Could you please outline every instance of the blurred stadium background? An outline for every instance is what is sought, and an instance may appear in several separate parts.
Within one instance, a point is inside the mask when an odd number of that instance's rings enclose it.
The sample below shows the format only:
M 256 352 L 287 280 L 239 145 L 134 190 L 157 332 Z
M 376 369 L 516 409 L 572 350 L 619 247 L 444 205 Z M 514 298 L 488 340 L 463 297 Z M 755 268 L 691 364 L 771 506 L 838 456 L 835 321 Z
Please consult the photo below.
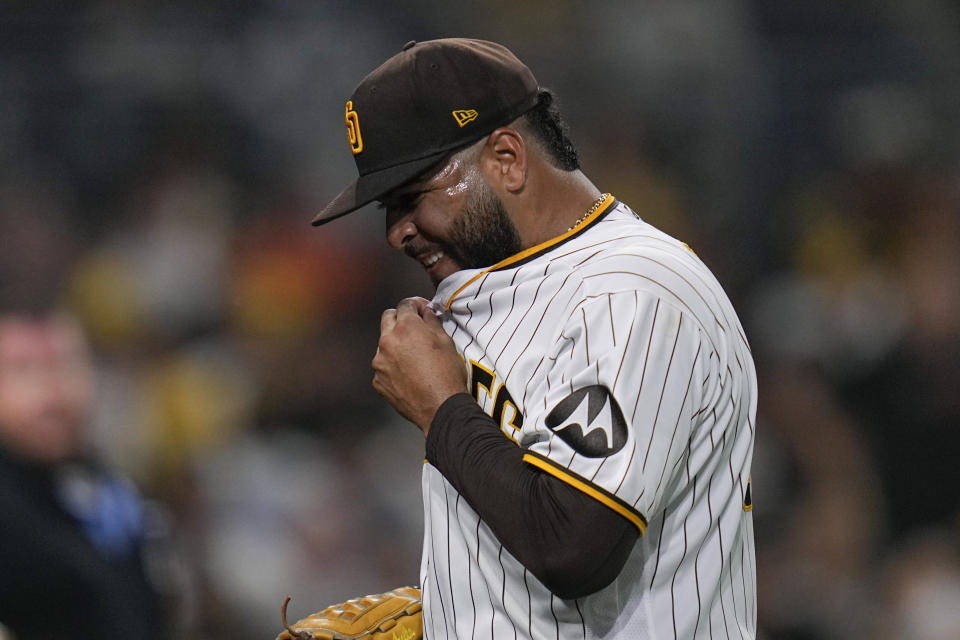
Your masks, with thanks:
M 960 11 L 949 0 L 811 0 L 800 2 L 746 0 L 407 2 L 147 2 L 5 2 L 0 9 L 0 294 L 7 308 L 53 299 L 80 317 L 94 345 L 99 379 L 94 444 L 156 504 L 156 578 L 167 596 L 175 638 L 273 638 L 284 594 L 293 593 L 292 617 L 332 602 L 415 582 L 419 563 L 421 439 L 369 387 L 380 311 L 406 296 L 432 293 L 425 275 L 385 246 L 381 216 L 366 210 L 318 231 L 307 224 L 313 213 L 355 174 L 342 125 L 344 101 L 360 78 L 410 40 L 459 35 L 499 40 L 512 48 L 559 97 L 589 176 L 663 229 L 687 241 L 715 271 L 738 307 L 758 363 L 761 398 L 753 475 L 762 639 L 907 638 L 929 640 L 960 637 Z

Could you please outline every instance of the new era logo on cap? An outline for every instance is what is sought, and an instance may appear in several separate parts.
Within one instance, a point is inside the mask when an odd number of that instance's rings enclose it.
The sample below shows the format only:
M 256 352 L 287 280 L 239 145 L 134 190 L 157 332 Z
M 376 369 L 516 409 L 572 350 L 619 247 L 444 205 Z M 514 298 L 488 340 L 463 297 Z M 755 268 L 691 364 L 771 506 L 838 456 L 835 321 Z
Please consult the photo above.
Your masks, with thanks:
M 469 110 L 455 110 L 451 113 L 461 128 L 470 122 L 476 120 L 478 116 L 478 111 L 471 109 Z
M 350 96 L 345 113 L 348 138 L 359 176 L 314 218 L 313 224 L 321 224 L 357 209 L 422 174 L 450 153 L 509 123 L 536 105 L 539 87 L 530 70 L 503 45 L 481 40 L 453 38 L 423 42 L 409 42 L 401 51 L 365 77 Z

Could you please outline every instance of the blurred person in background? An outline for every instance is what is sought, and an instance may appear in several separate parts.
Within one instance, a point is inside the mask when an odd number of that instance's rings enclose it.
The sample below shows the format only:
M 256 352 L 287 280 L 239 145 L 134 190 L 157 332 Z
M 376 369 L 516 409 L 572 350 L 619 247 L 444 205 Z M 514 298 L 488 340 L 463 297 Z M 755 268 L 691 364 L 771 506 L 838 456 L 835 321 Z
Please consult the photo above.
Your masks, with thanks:
M 0 621 L 17 640 L 34 640 L 59 637 L 99 639 L 125 637 L 152 639 L 165 637 L 161 600 L 148 575 L 144 552 L 146 509 L 130 482 L 104 467 L 86 445 L 94 388 L 94 374 L 85 336 L 77 322 L 49 310 L 3 310 L 0 314 Z

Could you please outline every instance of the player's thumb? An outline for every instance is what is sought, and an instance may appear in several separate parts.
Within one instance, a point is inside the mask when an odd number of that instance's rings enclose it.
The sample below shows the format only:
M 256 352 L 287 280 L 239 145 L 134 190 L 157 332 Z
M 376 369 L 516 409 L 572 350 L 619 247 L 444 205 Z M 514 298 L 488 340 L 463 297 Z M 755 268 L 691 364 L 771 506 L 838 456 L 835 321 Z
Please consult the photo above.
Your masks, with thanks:
M 442 323 L 438 313 L 431 305 L 424 305 L 420 310 L 420 315 L 426 325 L 433 329 L 442 330 Z

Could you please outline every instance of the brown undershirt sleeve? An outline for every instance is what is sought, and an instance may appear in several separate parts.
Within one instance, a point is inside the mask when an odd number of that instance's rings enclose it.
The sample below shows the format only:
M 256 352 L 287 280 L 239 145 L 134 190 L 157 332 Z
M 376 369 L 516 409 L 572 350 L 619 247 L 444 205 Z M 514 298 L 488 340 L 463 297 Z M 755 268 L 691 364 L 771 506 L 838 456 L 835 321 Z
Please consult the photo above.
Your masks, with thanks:
M 564 599 L 584 597 L 610 584 L 620 572 L 640 532 L 625 518 L 588 495 L 523 461 L 524 451 L 504 435 L 497 424 L 479 407 L 470 394 L 462 393 L 449 397 L 437 411 L 426 440 L 426 457 L 462 495 L 486 523 L 506 549 L 553 593 Z

